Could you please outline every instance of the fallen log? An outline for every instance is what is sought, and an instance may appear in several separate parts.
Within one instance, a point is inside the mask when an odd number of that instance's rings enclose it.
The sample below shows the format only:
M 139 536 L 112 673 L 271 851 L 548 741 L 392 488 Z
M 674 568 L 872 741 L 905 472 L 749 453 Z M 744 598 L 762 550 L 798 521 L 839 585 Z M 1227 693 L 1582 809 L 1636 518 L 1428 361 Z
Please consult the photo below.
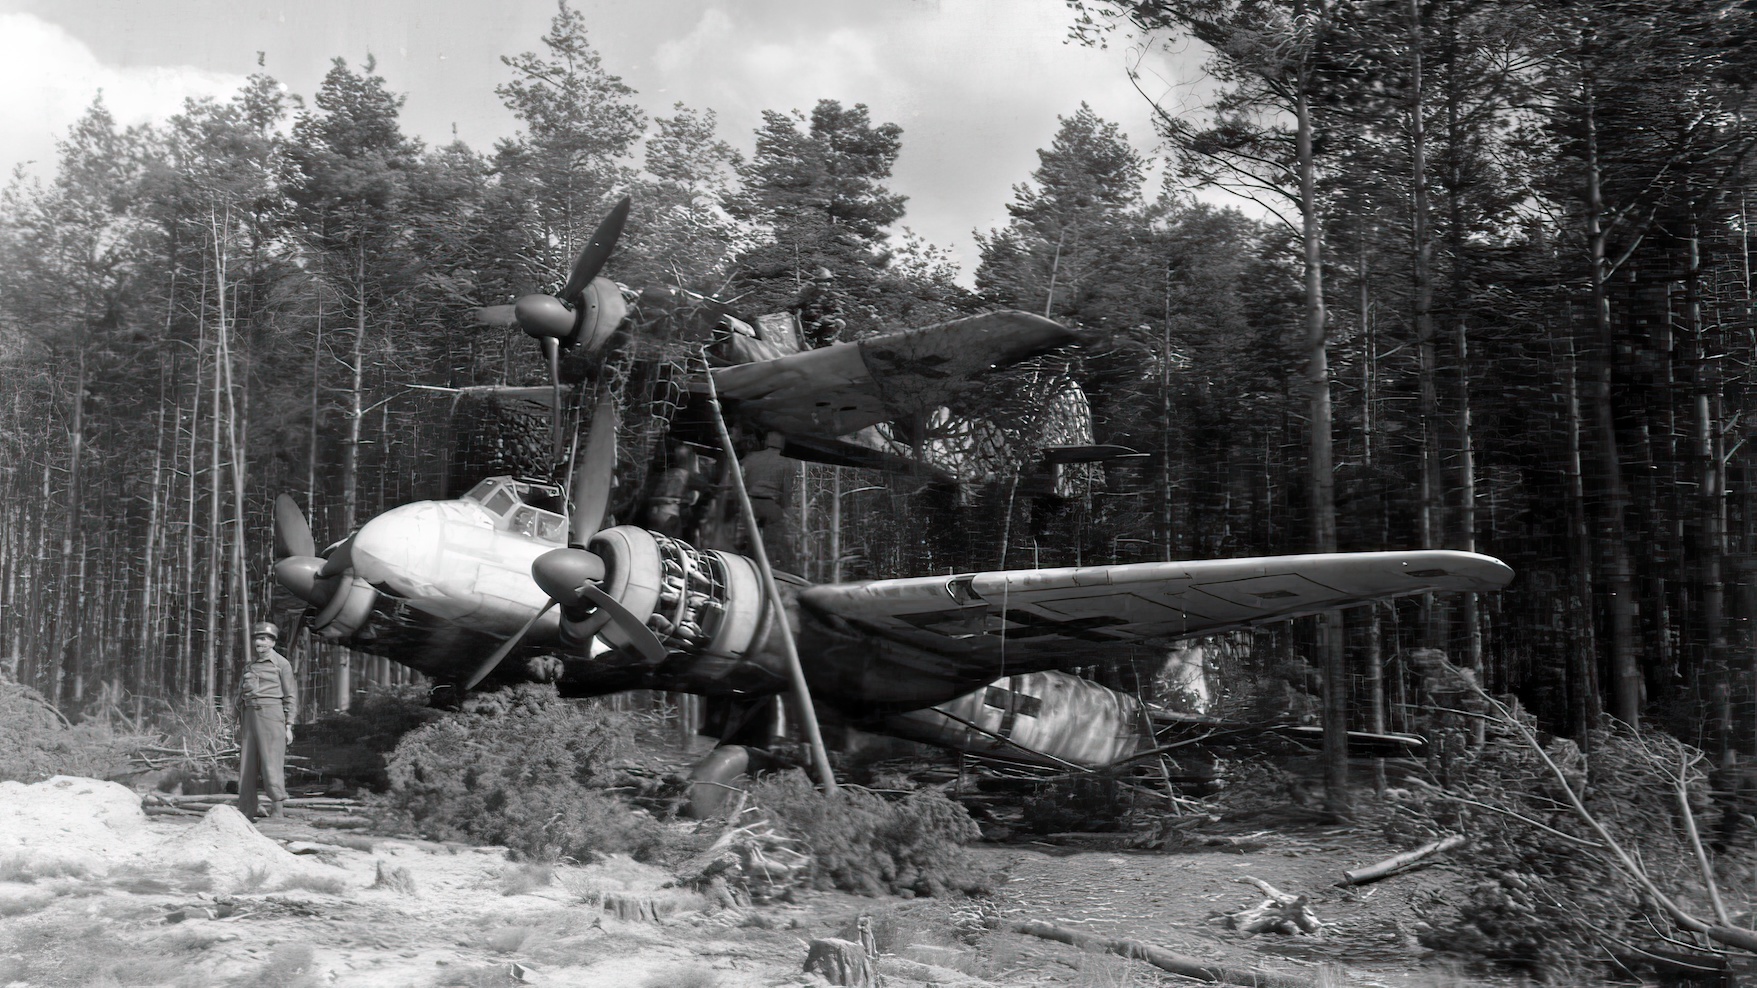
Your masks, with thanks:
M 1247 988 L 1316 988 L 1316 981 L 1299 975 L 1234 968 L 1212 963 L 1132 940 L 1120 939 L 1113 940 L 1082 933 L 1038 921 L 1017 922 L 1011 927 L 1015 932 L 1061 942 L 1087 950 L 1101 949 L 1128 958 L 1142 960 L 1162 970 L 1204 982 L 1243 986 Z
M 1464 845 L 1467 839 L 1461 835 L 1449 835 L 1442 839 L 1364 867 L 1345 871 L 1343 879 L 1335 884 L 1339 887 L 1366 884 L 1413 868 L 1434 856 Z
M 1309 908 L 1307 896 L 1290 895 L 1257 878 L 1245 877 L 1238 880 L 1258 887 L 1266 897 L 1264 901 L 1252 907 L 1226 915 L 1227 926 L 1249 934 L 1272 932 L 1287 934 L 1309 934 L 1318 932 L 1324 924 Z
M 230 805 L 238 802 L 238 795 L 233 793 L 197 794 L 181 795 L 165 793 L 151 792 L 143 794 L 143 802 L 149 805 L 156 804 L 175 806 L 208 806 L 224 804 Z M 312 797 L 291 797 L 283 802 L 286 807 L 316 809 L 330 809 L 345 812 L 363 808 L 363 804 L 357 800 L 335 797 L 316 796 Z

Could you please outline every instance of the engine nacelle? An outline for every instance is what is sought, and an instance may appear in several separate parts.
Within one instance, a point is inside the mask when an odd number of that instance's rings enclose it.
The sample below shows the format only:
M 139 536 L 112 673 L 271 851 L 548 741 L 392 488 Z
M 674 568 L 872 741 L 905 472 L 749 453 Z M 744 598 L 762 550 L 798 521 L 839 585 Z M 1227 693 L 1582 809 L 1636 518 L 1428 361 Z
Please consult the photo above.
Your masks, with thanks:
M 372 617 L 380 593 L 366 580 L 349 573 L 340 583 L 332 597 L 325 603 L 311 622 L 311 630 L 323 638 L 331 640 L 344 640 L 358 633 Z
M 777 688 L 785 682 L 785 670 L 777 656 L 769 655 L 764 647 L 775 622 L 787 617 L 773 610 L 767 623 L 763 619 L 765 597 L 754 561 L 737 554 L 696 548 L 677 539 L 634 526 L 618 526 L 598 532 L 587 548 L 606 565 L 601 588 L 644 622 L 671 652 L 655 671 L 676 684 L 654 686 L 708 693 L 742 693 L 754 688 Z M 580 623 L 562 618 L 562 643 L 576 649 L 594 633 L 613 647 L 627 646 L 630 640 L 614 624 L 604 625 L 595 615 Z

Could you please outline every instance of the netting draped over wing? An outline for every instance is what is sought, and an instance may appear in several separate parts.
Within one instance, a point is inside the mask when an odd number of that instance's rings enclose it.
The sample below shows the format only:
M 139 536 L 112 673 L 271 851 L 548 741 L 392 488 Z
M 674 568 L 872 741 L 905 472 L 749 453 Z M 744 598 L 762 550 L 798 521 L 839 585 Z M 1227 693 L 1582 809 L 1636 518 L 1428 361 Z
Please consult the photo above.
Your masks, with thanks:
M 984 378 L 981 387 L 959 398 L 954 407 L 940 406 L 923 419 L 917 435 L 908 435 L 905 429 L 881 426 L 881 432 L 895 451 L 908 456 L 914 449 L 929 463 L 969 483 L 997 480 L 1040 461 L 1044 448 L 1067 445 L 1089 445 L 1094 442 L 1091 408 L 1083 390 L 1071 375 L 1066 358 L 1040 358 Z M 1054 493 L 1062 497 L 1082 497 L 1102 478 L 1102 472 L 1090 463 L 1068 466 L 1058 475 Z

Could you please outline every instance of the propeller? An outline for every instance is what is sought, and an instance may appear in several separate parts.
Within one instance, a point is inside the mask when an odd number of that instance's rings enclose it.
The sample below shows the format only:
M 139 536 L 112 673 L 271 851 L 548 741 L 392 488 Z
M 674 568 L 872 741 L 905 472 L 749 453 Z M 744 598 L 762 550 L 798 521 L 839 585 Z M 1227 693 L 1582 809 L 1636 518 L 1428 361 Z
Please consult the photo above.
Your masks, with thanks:
M 518 326 L 535 340 L 554 339 L 562 348 L 582 344 L 593 350 L 602 345 L 626 313 L 619 289 L 614 284 L 596 277 L 615 248 L 630 211 L 632 201 L 626 196 L 616 204 L 581 250 L 559 295 L 536 293 L 521 296 L 512 304 L 476 308 L 473 315 L 479 324 L 498 327 Z
M 607 394 L 601 397 L 594 410 L 589 432 L 569 484 L 569 544 L 585 547 L 600 528 L 607 512 L 616 463 L 617 410 L 614 400 Z
M 465 692 L 473 689 L 503 661 L 546 613 L 556 605 L 556 601 L 551 599 L 531 617 L 519 631 L 507 639 L 482 663 L 472 673 L 464 682 L 462 687 Z
M 350 635 L 369 614 L 375 594 L 370 586 L 360 589 L 361 581 L 352 576 L 352 537 L 331 550 L 326 557 L 319 557 L 309 523 L 292 497 L 284 493 L 277 496 L 273 510 L 275 557 L 273 571 L 278 585 L 318 611 L 306 622 L 307 611 L 301 613 L 299 627 L 319 631 L 328 629 L 332 635 Z
M 283 493 L 276 497 L 273 510 L 275 557 L 277 561 L 291 557 L 316 557 L 317 549 L 310 527 L 298 505 L 290 495 Z
M 474 309 L 477 323 L 500 327 L 516 325 L 542 345 L 552 390 L 552 453 L 559 459 L 562 441 L 562 408 L 559 357 L 561 349 L 583 344 L 589 352 L 601 347 L 627 313 L 619 290 L 612 282 L 596 277 L 614 250 L 630 211 L 632 201 L 626 196 L 615 205 L 583 247 L 558 295 L 537 293 L 521 296 L 512 304 Z
M 657 663 L 668 653 L 663 643 L 641 619 L 600 587 L 608 569 L 600 556 L 586 548 L 601 526 L 607 513 L 616 460 L 617 415 L 614 400 L 607 394 L 597 403 L 589 430 L 570 482 L 569 546 L 549 551 L 532 563 L 533 578 L 549 597 L 545 605 L 477 667 L 464 683 L 464 690 L 472 689 L 496 669 L 549 610 L 559 604 L 572 636 L 586 641 L 612 623 L 644 660 Z
M 607 623 L 615 626 L 644 660 L 656 663 L 666 657 L 667 651 L 662 642 L 637 615 L 630 611 L 598 585 L 604 575 L 604 565 L 600 557 L 586 549 L 568 547 L 551 550 L 538 558 L 532 565 L 533 578 L 553 602 L 560 604 L 564 618 L 572 622 L 584 622 L 595 631 Z

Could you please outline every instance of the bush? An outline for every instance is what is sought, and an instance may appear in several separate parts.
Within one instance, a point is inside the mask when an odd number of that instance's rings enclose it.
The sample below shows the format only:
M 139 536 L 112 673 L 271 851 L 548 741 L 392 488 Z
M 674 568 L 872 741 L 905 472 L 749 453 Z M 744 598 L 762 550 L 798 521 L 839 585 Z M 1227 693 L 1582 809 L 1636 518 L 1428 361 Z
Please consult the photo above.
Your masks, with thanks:
M 309 769 L 354 788 L 363 787 L 379 793 L 389 787 L 386 759 L 407 733 L 439 719 L 444 714 L 428 705 L 426 688 L 418 686 L 388 686 L 372 688 L 350 711 L 330 715 L 296 730 L 295 749 L 309 759 Z
M 386 824 L 415 829 L 437 838 L 504 845 L 525 858 L 542 861 L 600 853 L 623 853 L 645 861 L 668 854 L 670 833 L 644 812 L 632 810 L 603 788 L 618 781 L 613 761 L 630 753 L 632 729 L 629 719 L 599 706 L 558 699 L 552 686 L 528 685 L 513 688 L 504 714 L 493 716 L 465 713 L 449 713 L 405 735 L 387 760 L 388 792 L 372 801 Z
M 978 828 L 963 808 L 936 790 L 917 790 L 892 801 L 866 790 L 846 786 L 832 794 L 820 794 L 802 772 L 794 770 L 762 779 L 751 788 L 751 801 L 766 812 L 777 827 L 809 849 L 813 858 L 808 877 L 818 888 L 836 888 L 871 895 L 894 893 L 944 896 L 949 889 L 977 895 L 988 890 L 993 877 L 978 867 L 964 845 L 980 836 Z
M 70 726 L 47 700 L 32 689 L 0 675 L 0 765 L 0 781 L 39 782 L 60 774 L 105 779 L 132 773 L 131 755 L 150 740 L 147 736 L 119 733 L 105 722 L 96 721 Z
M 1523 969 L 1542 979 L 1567 983 L 1596 980 L 1608 955 L 1630 956 L 1639 945 L 1666 950 L 1651 934 L 1670 924 L 1614 863 L 1609 851 L 1585 845 L 1597 838 L 1568 807 L 1567 795 L 1541 758 L 1504 723 L 1492 722 L 1484 745 L 1455 749 L 1445 769 L 1451 784 L 1394 792 L 1388 834 L 1404 843 L 1421 843 L 1443 832 L 1467 833 L 1477 880 L 1461 903 L 1434 903 L 1421 913 L 1428 927 L 1419 935 L 1424 945 Z M 1688 768 L 1698 753 L 1658 731 L 1639 735 L 1620 729 L 1593 733 L 1586 754 L 1566 738 L 1549 740 L 1544 750 L 1583 797 L 1588 810 L 1642 866 L 1658 886 L 1686 904 L 1707 899 L 1677 797 L 1677 772 L 1685 771 L 1687 798 L 1698 824 L 1708 818 L 1709 798 L 1703 774 Z M 1735 913 L 1750 906 L 1746 890 L 1722 887 Z

